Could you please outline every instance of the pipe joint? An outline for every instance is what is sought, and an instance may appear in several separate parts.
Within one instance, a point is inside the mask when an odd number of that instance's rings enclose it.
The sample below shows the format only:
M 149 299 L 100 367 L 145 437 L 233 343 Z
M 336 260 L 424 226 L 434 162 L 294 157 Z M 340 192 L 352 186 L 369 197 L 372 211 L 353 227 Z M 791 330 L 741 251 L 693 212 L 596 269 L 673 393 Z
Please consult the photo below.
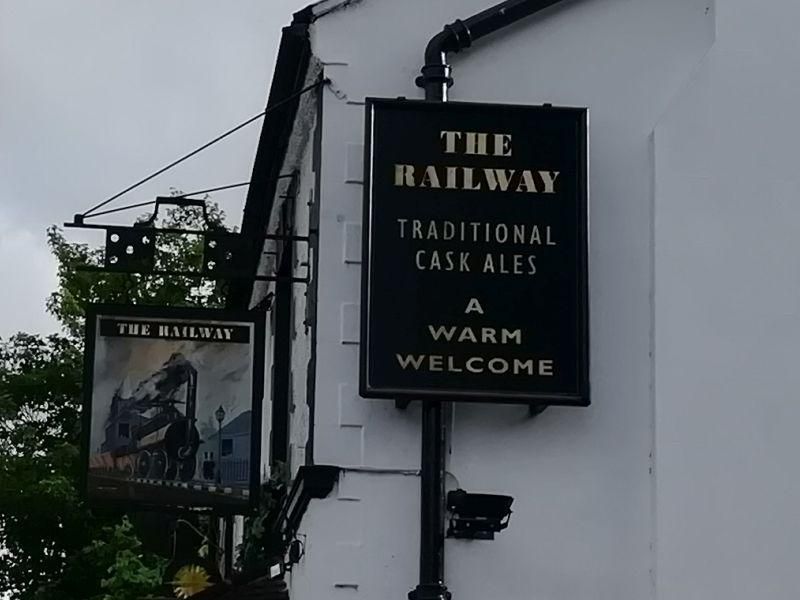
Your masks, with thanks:
M 417 77 L 415 82 L 418 87 L 427 88 L 429 85 L 450 87 L 453 83 L 451 67 L 447 64 L 442 64 L 430 63 L 423 66 L 421 70 L 421 75 Z
M 425 61 L 421 76 L 416 79 L 416 84 L 426 90 L 426 98 L 430 100 L 447 101 L 447 88 L 453 84 L 450 67 L 447 63 L 447 53 L 455 53 L 470 47 L 473 42 L 526 17 L 558 3 L 563 0 L 507 0 L 468 18 L 464 21 L 457 19 L 431 38 L 425 49 Z
M 469 48 L 472 44 L 472 36 L 469 27 L 462 20 L 458 19 L 451 24 L 445 25 L 444 30 L 448 35 L 449 46 L 444 49 L 448 52 L 458 52 L 463 49 Z
M 447 63 L 447 53 L 456 53 L 471 46 L 472 42 L 472 37 L 469 27 L 459 19 L 452 23 L 444 26 L 443 30 L 430 40 L 425 51 L 425 64 L 421 70 L 421 75 L 416 80 L 416 86 L 427 89 L 435 88 L 439 90 L 449 88 L 453 83 L 451 66 Z
M 409 592 L 408 596 L 409 600 L 451 600 L 452 596 L 443 583 L 438 582 L 436 583 L 419 585 L 416 589 Z

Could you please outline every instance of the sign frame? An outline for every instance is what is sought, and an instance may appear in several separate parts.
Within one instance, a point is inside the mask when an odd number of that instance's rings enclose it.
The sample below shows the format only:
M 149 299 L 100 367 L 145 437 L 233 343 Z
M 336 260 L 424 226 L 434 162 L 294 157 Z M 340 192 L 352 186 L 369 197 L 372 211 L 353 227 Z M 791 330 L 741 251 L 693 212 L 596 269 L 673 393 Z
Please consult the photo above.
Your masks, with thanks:
M 590 405 L 589 286 L 589 108 L 536 105 L 460 102 L 441 103 L 401 98 L 383 98 L 367 97 L 365 101 L 365 126 L 363 195 L 360 336 L 359 359 L 359 392 L 362 397 L 407 400 L 478 402 L 497 404 L 514 404 L 572 406 L 585 407 Z M 494 390 L 435 389 L 428 387 L 375 386 L 369 379 L 370 359 L 370 340 L 372 257 L 373 248 L 372 215 L 374 208 L 373 170 L 375 141 L 375 111 L 380 107 L 410 106 L 416 111 L 439 112 L 469 108 L 508 109 L 528 109 L 559 112 L 569 111 L 582 114 L 575 142 L 578 154 L 576 179 L 578 186 L 576 232 L 578 242 L 577 259 L 578 280 L 574 302 L 577 309 L 576 344 L 578 350 L 576 358 L 577 388 L 575 393 L 525 392 L 498 389 Z
M 265 362 L 265 330 L 266 316 L 264 312 L 193 307 L 171 307 L 147 305 L 122 305 L 103 303 L 88 303 L 85 308 L 85 344 L 83 360 L 83 391 L 81 422 L 81 464 L 80 495 L 91 506 L 102 506 L 125 510 L 137 510 L 181 513 L 187 509 L 206 509 L 222 515 L 249 515 L 258 510 L 261 485 L 261 463 Z M 112 319 L 125 318 L 194 322 L 211 321 L 252 325 L 253 338 L 249 343 L 252 352 L 251 387 L 251 412 L 248 493 L 247 502 L 232 503 L 204 501 L 200 498 L 184 502 L 150 502 L 145 499 L 119 498 L 101 498 L 89 493 L 89 478 L 92 434 L 95 358 L 98 316 Z

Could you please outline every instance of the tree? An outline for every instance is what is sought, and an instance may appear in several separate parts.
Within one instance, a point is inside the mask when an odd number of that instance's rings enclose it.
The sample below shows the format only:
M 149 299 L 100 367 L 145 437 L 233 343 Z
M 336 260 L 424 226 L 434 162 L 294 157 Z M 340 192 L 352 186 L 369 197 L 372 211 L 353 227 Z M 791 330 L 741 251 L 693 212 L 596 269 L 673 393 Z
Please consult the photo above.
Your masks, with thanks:
M 0 343 L 0 592 L 5 591 L 14 600 L 134 600 L 156 590 L 162 582 L 168 559 L 146 551 L 132 522 L 113 513 L 103 514 L 90 511 L 81 500 L 79 491 L 81 468 L 79 457 L 83 339 L 83 308 L 87 302 L 206 306 L 222 306 L 225 292 L 220 283 L 184 277 L 167 278 L 135 274 L 101 274 L 76 270 L 80 264 L 101 265 L 104 249 L 68 242 L 58 227 L 48 229 L 48 245 L 58 261 L 58 286 L 46 303 L 48 309 L 63 325 L 63 333 L 44 337 L 20 333 Z M 202 252 L 202 240 L 196 236 L 164 236 L 157 251 L 166 269 L 199 262 Z M 162 225 L 170 228 L 201 229 L 202 216 L 191 209 L 169 209 Z M 220 228 L 225 215 L 211 203 L 208 222 Z
M 225 297 L 224 284 L 218 281 L 173 276 L 169 277 L 122 273 L 116 273 L 99 276 L 96 272 L 76 271 L 78 265 L 101 266 L 105 248 L 67 242 L 61 230 L 52 226 L 48 231 L 48 244 L 58 263 L 58 286 L 47 301 L 47 310 L 60 321 L 69 337 L 78 344 L 82 343 L 83 307 L 89 302 L 101 302 L 121 304 L 148 304 L 170 306 L 218 307 L 224 305 Z M 177 270 L 200 263 L 203 250 L 202 240 L 197 236 L 173 235 L 160 235 L 156 254 L 157 260 L 162 270 Z M 188 208 L 176 208 L 168 210 L 162 226 L 171 229 L 202 230 L 205 226 L 223 228 L 225 216 L 216 204 L 208 202 L 208 223 L 204 222 L 201 211 Z M 149 214 L 139 219 L 144 222 Z

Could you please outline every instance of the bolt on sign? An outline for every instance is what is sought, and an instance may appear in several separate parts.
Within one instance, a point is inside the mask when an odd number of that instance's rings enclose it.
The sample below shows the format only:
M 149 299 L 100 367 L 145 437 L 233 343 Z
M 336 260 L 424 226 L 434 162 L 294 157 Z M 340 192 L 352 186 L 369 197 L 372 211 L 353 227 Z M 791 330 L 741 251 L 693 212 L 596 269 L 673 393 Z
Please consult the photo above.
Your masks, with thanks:
M 263 392 L 264 314 L 202 309 L 92 305 L 87 309 L 83 433 L 87 497 L 92 502 L 132 504 L 147 507 L 205 506 L 233 513 L 246 513 L 255 505 L 260 479 L 261 408 Z
M 411 398 L 588 406 L 589 402 L 588 307 L 588 220 L 587 159 L 588 110 L 575 108 L 367 99 L 366 134 L 360 390 L 364 397 Z

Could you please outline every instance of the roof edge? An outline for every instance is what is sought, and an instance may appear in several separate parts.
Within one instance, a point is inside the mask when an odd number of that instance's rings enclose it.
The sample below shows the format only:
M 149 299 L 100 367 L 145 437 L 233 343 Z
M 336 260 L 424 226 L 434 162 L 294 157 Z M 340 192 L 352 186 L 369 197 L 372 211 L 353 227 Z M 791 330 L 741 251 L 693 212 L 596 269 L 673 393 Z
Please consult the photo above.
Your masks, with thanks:
M 295 20 L 300 19 L 307 19 L 306 23 L 311 23 L 329 14 L 349 7 L 362 2 L 365 0 L 320 0 L 307 6 L 294 14 Z
M 300 96 L 270 112 L 264 119 L 255 157 L 243 213 L 241 232 L 245 237 L 257 237 L 265 233 L 276 190 L 300 100 Z M 301 90 L 305 81 L 311 58 L 311 48 L 309 32 L 312 5 L 295 14 L 292 23 L 283 29 L 266 108 L 281 102 Z M 253 280 L 237 280 L 231 282 L 227 302 L 229 308 L 248 308 L 253 288 Z M 259 247 L 249 261 L 255 274 L 261 250 Z

